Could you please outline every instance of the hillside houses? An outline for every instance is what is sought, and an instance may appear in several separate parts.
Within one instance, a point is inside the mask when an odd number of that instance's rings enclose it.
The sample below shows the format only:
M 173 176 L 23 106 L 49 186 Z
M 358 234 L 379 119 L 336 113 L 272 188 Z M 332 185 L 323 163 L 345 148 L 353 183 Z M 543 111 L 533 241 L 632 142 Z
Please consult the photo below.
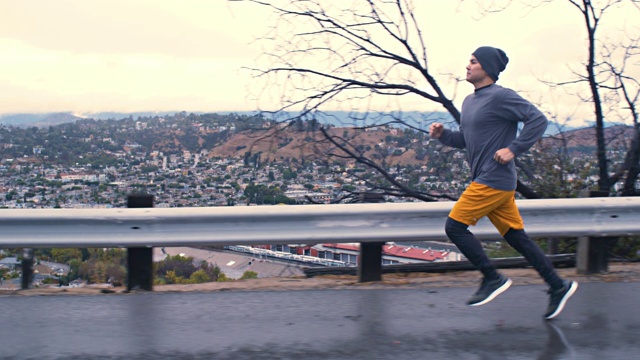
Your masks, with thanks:
M 314 203 L 328 203 L 352 194 L 390 185 L 389 180 L 371 168 L 322 146 L 308 124 L 302 122 L 294 127 L 277 126 L 275 135 L 268 132 L 274 121 L 258 116 L 207 114 L 197 115 L 184 112 L 170 116 L 102 121 L 90 119 L 38 129 L 0 127 L 0 206 L 9 208 L 126 207 L 126 198 L 129 193 L 146 192 L 155 196 L 155 206 L 164 207 L 190 206 L 225 206 Z M 413 189 L 456 197 L 469 181 L 469 168 L 464 151 L 442 147 L 423 133 L 387 126 L 364 129 L 329 127 L 333 134 L 351 139 L 355 150 L 385 169 L 396 182 Z M 597 181 L 597 175 L 591 170 L 590 174 L 566 174 L 567 181 L 582 180 L 587 187 Z M 577 169 L 594 169 L 593 159 L 585 158 Z M 397 197 L 389 201 L 414 201 L 410 198 Z M 528 153 L 520 160 L 529 162 Z M 611 159 L 615 160 L 616 153 L 611 153 Z
M 299 203 L 304 203 L 311 199 L 315 202 L 326 203 L 340 194 L 341 187 L 333 174 L 320 174 L 316 167 L 296 169 L 295 175 L 291 175 L 291 167 L 284 169 L 276 164 L 257 169 L 239 160 L 209 159 L 205 154 L 185 152 L 178 154 L 166 154 L 157 151 L 153 154 L 120 155 L 125 159 L 130 160 L 119 165 L 97 168 L 89 166 L 75 166 L 69 167 L 51 165 L 44 169 L 38 164 L 25 163 L 12 169 L 6 167 L 0 170 L 3 175 L 0 179 L 0 206 L 9 208 L 98 207 L 125 207 L 127 194 L 143 191 L 155 195 L 155 207 L 248 205 L 252 203 L 245 198 L 244 192 L 249 184 L 282 189 L 283 195 Z M 364 185 L 346 171 L 339 176 L 342 183 L 356 184 L 364 189 Z M 285 172 L 289 177 L 285 180 Z

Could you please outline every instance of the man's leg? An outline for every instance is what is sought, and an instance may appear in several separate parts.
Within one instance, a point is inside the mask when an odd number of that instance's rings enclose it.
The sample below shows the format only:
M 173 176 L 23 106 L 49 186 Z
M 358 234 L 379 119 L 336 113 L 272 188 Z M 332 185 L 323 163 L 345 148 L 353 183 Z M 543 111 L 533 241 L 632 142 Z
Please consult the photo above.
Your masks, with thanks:
M 468 229 L 468 225 L 455 220 L 449 217 L 446 222 L 445 227 L 445 231 L 450 240 L 454 243 L 465 257 L 487 278 L 491 280 L 497 279 L 499 275 L 494 266 L 486 254 L 480 242 Z
M 560 289 L 563 285 L 563 281 L 556 273 L 551 262 L 537 244 L 531 240 L 524 230 L 524 223 L 515 202 L 515 197 L 507 197 L 503 203 L 487 215 L 489 219 L 504 238 L 508 244 L 525 257 L 525 258 L 534 268 L 552 289 Z
M 552 263 L 537 244 L 529 238 L 524 230 L 517 230 L 510 228 L 504 236 L 504 237 L 508 244 L 525 257 L 525 258 L 533 267 L 553 290 L 561 288 L 563 285 L 563 281 L 557 274 Z
M 486 254 L 480 242 L 468 229 L 468 225 L 455 220 L 449 217 L 446 222 L 445 229 L 446 233 L 449 238 L 458 248 L 465 257 L 477 268 L 481 271 L 484 277 L 479 288 L 473 296 L 466 302 L 470 306 L 477 306 L 485 304 L 492 300 L 497 296 L 508 289 L 513 284 L 511 280 L 499 274 L 494 266 Z
M 485 185 L 472 182 L 464 191 L 452 209 L 445 225 L 445 230 L 449 238 L 460 250 L 465 257 L 489 279 L 495 279 L 499 277 L 498 273 L 486 254 L 481 243 L 468 229 L 469 225 L 474 225 L 483 217 L 495 211 L 495 209 L 501 207 L 509 196 L 513 196 L 513 192 L 498 191 Z
M 550 287 L 548 292 L 550 296 L 549 304 L 544 316 L 547 319 L 553 319 L 562 311 L 567 301 L 575 292 L 578 286 L 578 282 L 564 280 L 558 276 L 551 262 L 536 243 L 530 239 L 524 230 L 516 230 L 512 228 L 507 231 L 504 237 L 509 244 L 511 246 L 524 256 Z
M 560 278 L 554 269 L 551 262 L 536 243 L 530 239 L 524 230 L 524 224 L 515 203 L 515 198 L 507 200 L 503 205 L 496 208 L 492 213 L 488 214 L 489 218 L 510 245 L 524 256 L 550 287 L 548 292 L 550 296 L 549 304 L 544 316 L 547 319 L 551 319 L 557 316 L 563 309 L 567 301 L 576 291 L 578 284 L 574 281 L 567 281 Z

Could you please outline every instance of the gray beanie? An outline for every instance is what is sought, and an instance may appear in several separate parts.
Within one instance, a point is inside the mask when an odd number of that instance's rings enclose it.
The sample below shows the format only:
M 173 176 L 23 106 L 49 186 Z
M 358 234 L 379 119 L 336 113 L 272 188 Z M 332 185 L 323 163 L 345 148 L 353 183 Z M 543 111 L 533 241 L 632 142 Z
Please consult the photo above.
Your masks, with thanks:
M 499 73 L 505 69 L 507 64 L 509 60 L 505 52 L 498 48 L 487 46 L 482 46 L 475 50 L 472 54 L 478 61 L 481 65 L 483 69 L 494 81 L 497 81 L 499 77 Z

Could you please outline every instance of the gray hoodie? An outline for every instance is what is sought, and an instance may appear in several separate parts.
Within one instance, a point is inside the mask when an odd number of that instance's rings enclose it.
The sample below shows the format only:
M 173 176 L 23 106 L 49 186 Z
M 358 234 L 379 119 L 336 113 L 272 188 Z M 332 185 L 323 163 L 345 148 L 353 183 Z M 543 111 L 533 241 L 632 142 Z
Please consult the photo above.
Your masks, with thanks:
M 504 165 L 500 164 L 492 158 L 499 149 L 508 148 L 513 152 L 516 157 L 525 152 L 543 135 L 547 127 L 548 121 L 544 115 L 532 104 L 510 89 L 504 88 L 496 84 L 493 84 L 476 90 L 473 94 L 468 95 L 463 102 L 461 112 L 460 131 L 453 131 L 445 129 L 439 140 L 444 144 L 452 147 L 467 148 L 472 175 L 472 180 L 498 190 L 515 190 L 517 178 L 514 160 Z M 518 122 L 523 122 L 524 126 L 518 137 Z

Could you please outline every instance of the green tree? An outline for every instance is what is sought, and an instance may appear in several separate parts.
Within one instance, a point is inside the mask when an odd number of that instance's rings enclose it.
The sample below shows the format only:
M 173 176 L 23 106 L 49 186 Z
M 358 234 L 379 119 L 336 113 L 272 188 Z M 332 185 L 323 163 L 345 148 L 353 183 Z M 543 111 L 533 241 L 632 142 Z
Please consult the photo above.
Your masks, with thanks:
M 256 279 L 258 278 L 258 274 L 256 272 L 249 270 L 248 270 L 244 272 L 241 277 L 240 280 L 252 279 Z
M 51 251 L 52 260 L 59 263 L 66 264 L 73 260 L 82 260 L 82 253 L 79 249 L 75 248 L 53 248 Z
M 210 282 L 212 280 L 211 279 L 204 269 L 200 269 L 192 273 L 189 279 L 189 283 L 194 284 Z

